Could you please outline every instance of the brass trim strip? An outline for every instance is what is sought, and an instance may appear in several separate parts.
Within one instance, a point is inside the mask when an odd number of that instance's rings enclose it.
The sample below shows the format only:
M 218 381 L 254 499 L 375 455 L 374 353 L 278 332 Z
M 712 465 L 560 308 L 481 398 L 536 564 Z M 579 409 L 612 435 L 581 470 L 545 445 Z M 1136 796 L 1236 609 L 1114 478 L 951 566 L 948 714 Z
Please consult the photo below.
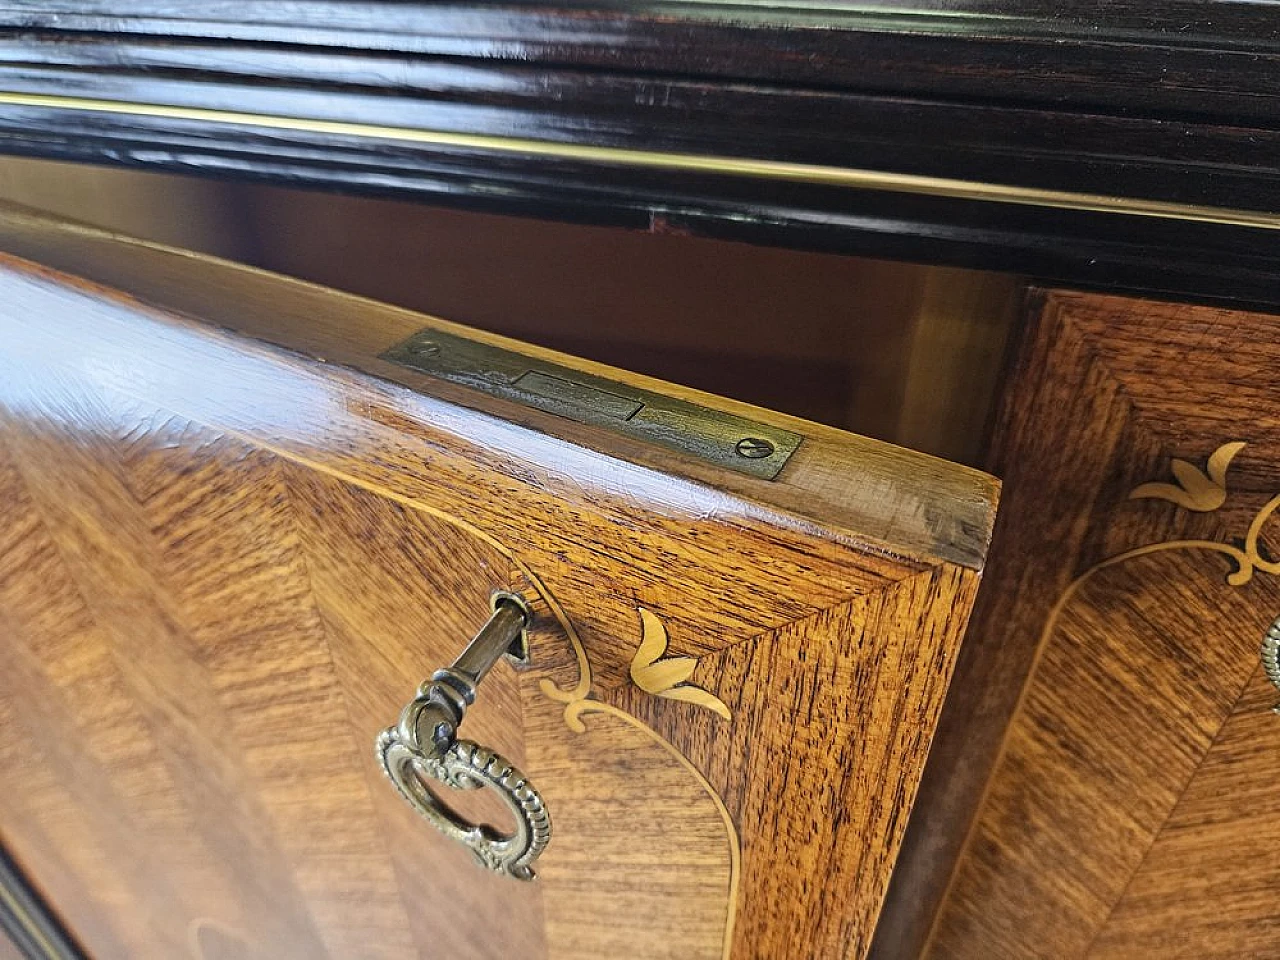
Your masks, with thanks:
M 0 91 L 0 105 L 19 106 L 204 122 L 388 140 L 677 171 L 718 174 L 1037 207 L 1280 230 L 1280 213 L 1208 206 L 1102 194 L 1086 193 L 941 177 L 796 162 L 644 150 L 361 123 L 68 96 Z

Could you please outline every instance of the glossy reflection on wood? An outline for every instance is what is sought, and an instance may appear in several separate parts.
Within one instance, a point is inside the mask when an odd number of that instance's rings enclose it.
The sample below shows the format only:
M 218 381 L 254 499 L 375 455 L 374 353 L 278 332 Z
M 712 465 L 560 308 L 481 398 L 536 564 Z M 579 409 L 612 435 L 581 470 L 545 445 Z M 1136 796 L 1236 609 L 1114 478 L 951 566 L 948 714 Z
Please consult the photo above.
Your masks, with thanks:
M 0 828 L 15 855 L 95 957 L 433 957 L 444 943 L 455 957 L 697 957 L 862 954 L 875 921 L 978 577 L 993 509 L 995 483 L 972 471 L 686 390 L 680 395 L 803 430 L 806 444 L 777 483 L 759 481 L 412 374 L 373 359 L 381 349 L 431 320 L 250 271 L 19 218 L 6 219 L 9 241 L 118 288 L 114 290 L 10 258 L 0 266 L 0 768 Z M 536 608 L 529 668 L 497 667 L 462 730 L 522 766 L 548 798 L 556 830 L 533 885 L 486 873 L 424 823 L 381 778 L 371 745 L 425 676 L 452 658 L 487 615 L 488 594 L 499 586 L 523 592 Z M 667 634 L 649 681 L 659 696 L 631 683 L 631 660 L 654 623 Z M 458 797 L 459 811 L 500 821 L 493 797 Z M 302 349 L 309 357 L 250 340 L 244 332 Z
M 1107 0 L 929 0 L 864 3 L 727 2 L 579 3 L 396 2 L 370 11 L 368 0 L 223 0 L 213 8 L 178 0 L 7 0 L 0 16 L 0 146 L 45 156 L 405 197 L 496 211 L 871 256 L 960 264 L 1084 283 L 1276 303 L 1277 248 L 1270 231 L 1151 217 L 955 199 L 918 180 L 925 193 L 898 192 L 904 175 L 960 179 L 962 196 L 989 198 L 1005 183 L 1045 191 L 1279 212 L 1276 19 L 1267 5 L 1236 0 Z M 819 165 L 798 176 L 789 163 Z

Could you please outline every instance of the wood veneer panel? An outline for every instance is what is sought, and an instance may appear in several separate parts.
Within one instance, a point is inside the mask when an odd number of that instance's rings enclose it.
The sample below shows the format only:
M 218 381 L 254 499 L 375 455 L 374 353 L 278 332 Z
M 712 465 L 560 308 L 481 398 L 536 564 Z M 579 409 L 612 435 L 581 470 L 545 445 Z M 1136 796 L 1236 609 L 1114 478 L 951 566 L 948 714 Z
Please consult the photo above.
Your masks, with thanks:
M 911 956 L 929 927 L 930 909 L 951 877 L 924 955 L 951 958 L 1072 957 L 1161 953 L 1169 943 L 1194 956 L 1215 955 L 1217 932 L 1179 928 L 1178 910 L 1218 916 L 1231 931 L 1221 942 L 1251 945 L 1237 956 L 1275 953 L 1274 932 L 1250 881 L 1235 891 L 1225 881 L 1206 888 L 1201 864 L 1191 857 L 1170 858 L 1179 837 L 1194 834 L 1178 812 L 1235 806 L 1211 775 L 1220 739 L 1246 727 L 1271 743 L 1258 718 L 1230 720 L 1258 667 L 1258 645 L 1280 602 L 1279 568 L 1267 558 L 1280 477 L 1280 408 L 1260 378 L 1280 333 L 1277 317 L 1056 291 L 1032 302 L 1038 315 L 1023 346 L 1004 406 L 995 449 L 1008 489 L 990 582 L 974 621 L 922 798 L 879 946 Z M 1219 832 L 1221 864 L 1257 849 L 1242 830 Z M 1143 890 L 1169 892 L 1150 915 Z M 1262 771 L 1232 765 L 1237 787 Z M 1158 919 L 1168 922 L 1163 938 L 1140 938 Z M 1174 905 L 1173 884 L 1193 902 Z
M 1256 638 L 1237 626 L 1258 618 L 1258 609 L 1280 603 L 1280 590 L 1242 590 L 1227 597 L 1199 558 L 1150 556 L 1103 573 L 1081 590 L 1059 622 L 1016 718 L 943 912 L 930 955 L 941 957 L 1084 957 L 1208 752 L 1238 693 L 1256 664 Z M 1184 860 L 1181 869 L 1195 875 L 1201 864 Z
M 1258 667 L 1189 785 L 1089 951 L 1089 957 L 1108 958 L 1143 956 L 1218 958 L 1263 957 L 1273 954 L 1280 939 L 1280 922 L 1274 906 L 1280 871 L 1274 852 L 1280 840 L 1280 805 L 1274 787 L 1275 758 L 1280 739 L 1280 727 L 1273 709 L 1280 696 Z
M 935 570 L 909 579 L 875 597 L 855 599 L 722 655 L 726 676 L 720 685 L 724 696 L 732 696 L 728 679 L 743 675 L 736 702 L 762 721 L 758 731 L 740 730 L 732 749 L 716 751 L 725 758 L 744 750 L 771 756 L 767 774 L 745 785 L 741 819 L 758 825 L 744 841 L 744 870 L 764 876 L 773 904 L 805 903 L 806 910 L 750 913 L 742 917 L 745 955 L 861 956 L 867 949 L 883 893 L 876 892 L 895 864 L 891 852 L 865 845 L 856 838 L 866 833 L 902 834 L 911 802 L 907 792 L 885 786 L 903 778 L 905 757 L 928 748 L 929 735 L 915 722 L 920 706 L 941 697 L 951 667 L 935 643 L 955 630 L 976 584 L 966 584 L 950 571 Z M 865 654 L 877 635 L 893 635 L 905 629 L 919 636 L 930 656 L 895 651 L 871 658 Z M 818 887 L 802 877 L 813 870 L 829 880 Z M 801 871 L 777 869 L 779 863 L 805 865 Z M 786 815 L 776 803 L 779 797 L 788 798 Z
M 434 956 L 443 941 L 459 956 L 595 957 L 627 940 L 633 957 L 721 958 L 790 952 L 860 956 L 875 921 L 978 577 L 996 485 L 975 472 L 692 392 L 682 394 L 805 429 L 808 450 L 778 483 L 748 482 L 695 462 L 418 377 L 419 393 L 356 368 L 405 376 L 371 354 L 432 320 L 172 251 L 157 251 L 155 285 L 145 282 L 145 248 L 93 235 L 90 266 L 133 262 L 115 290 L 10 257 L 0 265 L 0 536 L 2 730 L 0 825 L 8 844 L 95 956 Z M 546 882 L 524 886 L 484 872 L 427 828 L 381 779 L 370 745 L 427 673 L 448 660 L 486 615 L 490 590 L 520 589 L 534 604 L 531 665 L 497 668 L 465 729 L 521 761 L 545 792 L 560 834 L 539 863 Z M 459 943 L 427 906 L 444 902 L 475 920 Z M 305 348 L 297 354 L 179 314 L 177 309 Z M 59 228 L 43 224 L 40 243 L 57 250 Z M 490 817 L 479 797 L 468 811 Z

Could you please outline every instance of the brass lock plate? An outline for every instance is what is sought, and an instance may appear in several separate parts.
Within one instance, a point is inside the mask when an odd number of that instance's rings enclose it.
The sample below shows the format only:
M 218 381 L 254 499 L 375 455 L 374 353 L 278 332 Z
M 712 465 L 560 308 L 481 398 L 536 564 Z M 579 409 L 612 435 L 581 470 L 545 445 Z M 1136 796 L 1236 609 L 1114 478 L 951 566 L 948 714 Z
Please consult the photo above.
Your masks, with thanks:
M 438 330 L 427 329 L 419 332 L 380 355 L 384 360 L 579 422 L 609 429 L 700 458 L 736 472 L 773 481 L 804 438 L 796 433 L 590 374 Z

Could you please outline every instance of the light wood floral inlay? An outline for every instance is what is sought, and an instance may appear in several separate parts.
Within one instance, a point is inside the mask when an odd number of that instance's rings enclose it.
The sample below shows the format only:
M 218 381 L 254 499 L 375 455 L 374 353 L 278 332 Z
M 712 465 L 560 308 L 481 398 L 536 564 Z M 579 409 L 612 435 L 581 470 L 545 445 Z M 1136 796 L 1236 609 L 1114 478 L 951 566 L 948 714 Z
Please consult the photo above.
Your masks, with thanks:
M 1153 482 L 1140 485 L 1130 493 L 1130 499 L 1152 498 L 1167 500 L 1187 509 L 1198 512 L 1211 512 L 1220 508 L 1225 502 L 1227 496 L 1226 477 L 1227 470 L 1232 460 L 1239 451 L 1245 447 L 1245 442 L 1236 441 L 1223 444 L 1208 458 L 1205 472 L 1184 460 L 1175 458 L 1171 463 L 1171 470 L 1176 480 L 1176 484 Z
M 697 667 L 697 659 L 685 656 L 665 657 L 669 641 L 666 627 L 656 615 L 644 608 L 639 608 L 642 627 L 641 642 L 630 664 L 630 675 L 633 682 L 644 691 L 656 696 L 688 702 L 707 708 L 726 720 L 731 720 L 731 712 L 725 703 L 706 690 L 687 682 Z
M 1238 588 L 1250 582 L 1256 572 L 1280 576 L 1280 561 L 1271 560 L 1259 547 L 1263 525 L 1280 509 L 1280 494 L 1276 494 L 1258 510 L 1242 537 L 1229 542 L 1202 540 L 1171 540 L 1137 547 L 1100 561 L 1086 570 L 1068 585 L 1052 608 L 1042 630 L 1040 644 L 1042 649 L 1055 629 L 1066 606 L 1082 585 L 1099 572 L 1135 558 L 1166 551 L 1191 550 L 1205 551 L 1226 556 L 1235 566 L 1227 574 L 1226 583 Z M 1141 484 L 1130 492 L 1129 499 L 1162 499 L 1188 510 L 1204 513 L 1215 512 L 1223 506 L 1228 496 L 1227 471 L 1233 459 L 1247 444 L 1241 440 L 1221 444 L 1209 457 L 1204 471 L 1182 459 L 1172 459 L 1171 467 L 1176 483 L 1152 482 Z M 1264 640 L 1261 652 L 1263 663 L 1273 683 L 1280 686 L 1280 619 L 1276 619 Z

